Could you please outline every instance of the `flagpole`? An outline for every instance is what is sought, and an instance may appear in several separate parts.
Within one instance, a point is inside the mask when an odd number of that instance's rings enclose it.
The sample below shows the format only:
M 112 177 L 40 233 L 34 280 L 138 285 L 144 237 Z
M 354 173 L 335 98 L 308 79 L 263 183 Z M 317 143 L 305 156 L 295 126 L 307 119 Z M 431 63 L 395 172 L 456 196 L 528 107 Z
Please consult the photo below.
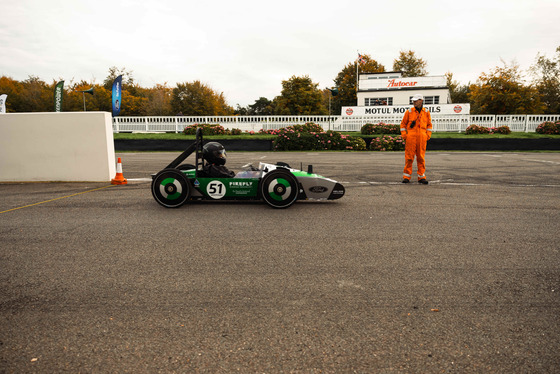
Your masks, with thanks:
M 358 64 L 359 64 L 357 60 L 356 63 L 356 92 L 358 92 L 359 76 Z
M 356 93 L 358 92 L 359 76 L 358 66 L 360 58 L 360 54 L 358 50 L 358 59 L 356 61 Z
M 358 96 L 359 78 L 359 62 L 361 62 L 361 56 L 358 50 L 358 58 L 356 61 L 356 106 L 358 106 Z

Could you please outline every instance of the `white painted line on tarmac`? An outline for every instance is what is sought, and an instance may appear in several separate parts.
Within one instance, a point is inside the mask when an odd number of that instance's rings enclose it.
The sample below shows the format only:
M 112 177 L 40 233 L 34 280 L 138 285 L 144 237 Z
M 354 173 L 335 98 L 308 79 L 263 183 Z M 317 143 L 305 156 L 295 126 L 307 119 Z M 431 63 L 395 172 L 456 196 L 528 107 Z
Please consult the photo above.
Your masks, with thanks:
M 449 185 L 466 186 L 483 186 L 487 185 L 489 186 L 492 184 L 486 184 L 468 183 L 450 182 L 443 182 L 439 184 L 445 185 Z
M 434 180 L 429 182 L 430 185 L 435 184 L 439 185 L 460 186 L 497 186 L 520 187 L 535 187 L 560 188 L 560 185 L 542 184 L 515 184 L 493 183 L 480 183 L 458 182 L 448 181 Z M 406 186 L 409 184 L 404 184 L 401 182 L 379 182 L 371 181 L 367 182 L 361 181 L 345 181 L 341 182 L 338 182 L 345 186 L 358 185 L 372 185 L 376 186 L 389 185 L 402 185 Z M 415 182 L 411 181 L 410 184 L 416 184 Z
M 558 162 L 546 160 L 530 159 L 525 159 L 525 161 L 534 162 L 550 164 L 555 165 L 560 165 L 560 163 Z
M 130 182 L 151 182 L 152 180 L 152 178 L 127 178 L 127 181 Z
M 402 182 L 363 182 L 372 185 L 397 185 L 402 184 Z

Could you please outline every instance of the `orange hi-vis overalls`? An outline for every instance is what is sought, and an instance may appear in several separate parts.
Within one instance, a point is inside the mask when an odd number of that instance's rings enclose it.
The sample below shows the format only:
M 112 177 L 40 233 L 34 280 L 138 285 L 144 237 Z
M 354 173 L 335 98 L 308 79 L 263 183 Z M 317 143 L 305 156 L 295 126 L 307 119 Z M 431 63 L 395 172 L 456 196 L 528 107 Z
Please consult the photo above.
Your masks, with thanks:
M 405 112 L 400 127 L 401 135 L 405 142 L 405 165 L 402 178 L 410 180 L 412 173 L 412 168 L 415 155 L 417 160 L 417 169 L 418 180 L 425 179 L 425 154 L 427 141 L 431 138 L 432 132 L 432 125 L 430 112 L 424 107 L 419 113 L 414 106 Z M 416 121 L 414 127 L 411 129 L 412 121 Z

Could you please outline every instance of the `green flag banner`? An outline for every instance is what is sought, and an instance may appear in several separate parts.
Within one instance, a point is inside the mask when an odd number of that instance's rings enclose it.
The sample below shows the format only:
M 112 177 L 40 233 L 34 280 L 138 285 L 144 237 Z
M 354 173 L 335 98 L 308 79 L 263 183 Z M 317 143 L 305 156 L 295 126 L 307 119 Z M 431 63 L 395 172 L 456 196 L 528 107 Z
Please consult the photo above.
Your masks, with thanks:
M 62 111 L 63 93 L 63 89 L 64 81 L 61 81 L 56 84 L 54 92 L 54 111 L 56 112 L 60 112 Z

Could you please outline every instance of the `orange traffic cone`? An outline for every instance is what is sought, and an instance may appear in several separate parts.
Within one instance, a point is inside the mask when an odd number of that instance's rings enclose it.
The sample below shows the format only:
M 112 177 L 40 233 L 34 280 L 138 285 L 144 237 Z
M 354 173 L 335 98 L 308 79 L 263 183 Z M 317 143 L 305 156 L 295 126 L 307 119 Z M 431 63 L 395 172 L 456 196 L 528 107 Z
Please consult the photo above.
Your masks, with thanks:
M 121 158 L 119 156 L 117 163 L 116 177 L 111 180 L 111 184 L 116 185 L 120 185 L 127 184 L 127 180 L 125 179 L 123 175 L 122 170 Z

